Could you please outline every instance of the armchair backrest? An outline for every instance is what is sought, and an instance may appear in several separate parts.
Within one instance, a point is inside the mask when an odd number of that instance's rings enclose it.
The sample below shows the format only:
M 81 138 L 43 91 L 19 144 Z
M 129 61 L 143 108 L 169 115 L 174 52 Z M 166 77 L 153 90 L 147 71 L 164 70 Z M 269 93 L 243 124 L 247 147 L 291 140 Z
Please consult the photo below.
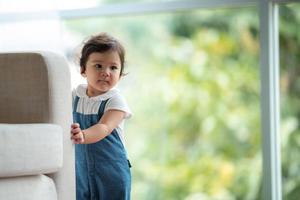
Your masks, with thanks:
M 0 89 L 1 96 L 0 101 L 0 123 L 38 123 L 49 122 L 49 117 L 50 103 L 49 99 L 50 93 L 49 82 L 48 71 L 53 69 L 48 69 L 45 59 L 40 54 L 34 53 L 10 53 L 6 54 L 0 54 L 1 67 L 0 80 L 1 80 Z M 63 68 L 62 66 L 55 66 Z M 65 69 L 61 70 L 65 72 Z

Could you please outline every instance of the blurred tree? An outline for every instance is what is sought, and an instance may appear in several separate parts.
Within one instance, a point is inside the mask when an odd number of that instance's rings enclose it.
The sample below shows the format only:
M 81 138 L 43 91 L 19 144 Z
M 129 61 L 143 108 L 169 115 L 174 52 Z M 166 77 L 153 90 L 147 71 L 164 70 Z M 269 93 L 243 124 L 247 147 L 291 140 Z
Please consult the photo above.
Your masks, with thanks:
M 300 72 L 300 38 L 298 28 L 300 25 L 300 16 L 299 14 L 300 6 L 296 4 L 292 4 L 287 6 L 280 6 L 280 47 L 281 83 L 281 123 L 282 129 L 281 133 L 282 141 L 282 164 L 283 186 L 283 199 L 290 200 L 294 200 L 299 199 L 300 193 L 300 178 L 299 174 L 300 166 L 300 156 L 299 152 L 300 144 L 300 132 L 299 128 L 300 116 L 300 108 L 299 104 L 300 92 L 300 78 L 299 80 Z

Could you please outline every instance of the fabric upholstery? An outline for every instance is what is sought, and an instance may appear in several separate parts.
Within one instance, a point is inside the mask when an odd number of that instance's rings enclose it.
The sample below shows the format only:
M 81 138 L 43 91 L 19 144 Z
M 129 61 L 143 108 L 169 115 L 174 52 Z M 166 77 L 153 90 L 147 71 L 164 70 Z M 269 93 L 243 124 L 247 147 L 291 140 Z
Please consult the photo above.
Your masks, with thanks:
M 62 167 L 63 161 L 63 157 L 62 130 L 60 126 L 48 124 L 20 124 L 16 125 L 6 124 L 0 124 L 0 133 L 1 137 L 0 144 L 0 177 L 4 177 L 28 175 L 52 173 L 58 171 L 58 169 Z
M 44 175 L 36 175 L 34 176 L 25 176 L 10 178 L 2 178 L 0 182 L 0 199 L 3 200 L 57 200 L 57 196 L 55 187 L 54 183 L 52 179 Z
M 50 107 L 49 96 L 49 85 L 48 70 L 44 58 L 38 54 L 24 54 L 21 53 L 17 54 L 0 54 L 1 66 L 0 81 L 1 79 L 0 89 L 1 93 L 0 104 L 0 123 L 38 123 L 47 122 L 49 119 L 49 111 Z
M 5 151 L 5 157 L 16 156 L 7 160 L 10 162 L 16 162 L 12 165 L 25 161 L 22 166 L 12 166 L 13 171 L 0 172 L 2 176 L 18 176 L 15 180 L 22 178 L 25 182 L 26 177 L 18 175 L 33 174 L 34 170 L 38 173 L 46 173 L 54 182 L 57 193 L 58 200 L 71 200 L 75 199 L 75 180 L 74 157 L 74 146 L 71 141 L 69 132 L 72 121 L 72 111 L 70 73 L 66 60 L 60 55 L 49 52 L 13 52 L 11 53 L 0 53 L 0 122 L 8 126 L 19 126 L 18 128 L 14 127 L 16 131 L 7 132 L 8 128 L 0 125 L 0 134 L 5 134 L 9 141 L 18 142 L 12 138 L 14 136 L 8 137 L 9 133 L 14 135 L 18 132 L 27 136 L 19 136 L 20 140 L 15 148 L 8 145 L 11 151 L 18 151 L 23 147 L 25 152 L 30 149 L 30 143 L 32 142 L 32 148 L 37 148 L 33 143 L 40 141 L 50 152 L 40 152 L 39 156 L 37 152 L 27 152 L 31 155 L 24 155 L 10 154 Z M 62 139 L 55 145 L 54 138 L 50 139 L 47 135 L 59 138 L 55 133 L 57 129 L 53 127 L 46 131 L 40 131 L 39 126 L 43 124 L 50 124 L 59 126 L 62 133 Z M 21 130 L 21 124 L 28 124 L 28 126 L 38 126 L 32 131 Z M 51 161 L 45 161 L 51 152 L 57 156 L 49 157 Z M 28 167 L 39 161 L 35 169 Z M 0 160 L 0 167 L 5 167 L 4 160 Z M 28 187 L 28 193 L 33 191 L 35 187 Z M 59 142 L 63 143 L 62 150 L 63 154 L 61 156 L 61 148 Z M 26 140 L 31 137 L 36 137 L 33 141 Z M 62 165 L 58 163 L 62 156 L 63 160 Z M 0 177 L 0 184 L 3 185 L 3 178 Z M 0 145 L 5 144 L 0 139 Z M 58 145 L 56 150 L 52 147 Z M 0 194 L 4 188 L 0 188 Z M 25 144 L 20 144 L 25 140 Z M 21 172 L 22 167 L 24 171 Z

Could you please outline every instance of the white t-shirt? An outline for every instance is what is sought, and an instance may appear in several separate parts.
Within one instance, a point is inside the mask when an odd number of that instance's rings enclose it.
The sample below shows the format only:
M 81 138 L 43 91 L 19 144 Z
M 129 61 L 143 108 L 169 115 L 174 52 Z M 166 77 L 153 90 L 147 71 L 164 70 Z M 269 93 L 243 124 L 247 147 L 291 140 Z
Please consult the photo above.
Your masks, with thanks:
M 132 116 L 132 113 L 124 97 L 123 97 L 118 89 L 114 88 L 103 94 L 93 97 L 88 97 L 86 93 L 87 89 L 87 85 L 86 84 L 82 84 L 77 87 L 77 88 L 73 90 L 72 95 L 73 103 L 76 96 L 78 96 L 79 100 L 77 106 L 76 112 L 80 113 L 84 115 L 97 114 L 102 101 L 109 99 L 105 106 L 104 113 L 108 110 L 119 110 L 125 112 L 125 116 L 121 123 L 116 127 L 116 130 L 123 144 L 124 145 L 125 145 L 124 140 L 124 121 Z

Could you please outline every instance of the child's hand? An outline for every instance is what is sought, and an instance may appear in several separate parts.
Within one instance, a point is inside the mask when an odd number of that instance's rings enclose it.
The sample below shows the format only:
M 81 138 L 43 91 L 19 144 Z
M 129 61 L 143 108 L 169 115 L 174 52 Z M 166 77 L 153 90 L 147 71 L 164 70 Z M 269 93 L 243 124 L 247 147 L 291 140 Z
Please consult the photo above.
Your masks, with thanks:
M 81 126 L 77 123 L 73 123 L 71 126 L 71 138 L 75 144 L 80 144 L 84 143 L 84 134 L 80 127 Z

